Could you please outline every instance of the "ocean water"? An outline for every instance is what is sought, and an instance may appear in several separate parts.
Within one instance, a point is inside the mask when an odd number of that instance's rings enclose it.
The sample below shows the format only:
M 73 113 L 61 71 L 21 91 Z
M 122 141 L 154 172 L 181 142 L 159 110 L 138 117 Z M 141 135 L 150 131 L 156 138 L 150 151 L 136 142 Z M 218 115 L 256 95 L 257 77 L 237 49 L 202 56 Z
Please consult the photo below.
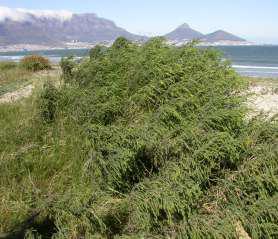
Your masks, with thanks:
M 243 75 L 254 77 L 263 77 L 278 78 L 278 46 L 225 46 L 221 47 L 216 47 L 223 52 L 225 58 L 230 60 L 232 64 L 236 71 Z
M 230 60 L 232 65 L 239 74 L 247 76 L 256 77 L 263 77 L 278 78 L 278 46 L 219 46 L 218 49 L 223 52 L 224 58 Z M 88 55 L 89 50 L 83 49 L 68 49 L 64 50 L 59 50 L 35 51 L 31 52 L 27 51 L 17 52 L 10 52 L 0 53 L 0 61 L 10 60 L 15 61 L 19 61 L 23 56 L 31 54 L 37 54 L 42 55 L 48 57 L 51 61 L 55 62 L 59 62 L 62 57 L 69 56 L 82 57 Z

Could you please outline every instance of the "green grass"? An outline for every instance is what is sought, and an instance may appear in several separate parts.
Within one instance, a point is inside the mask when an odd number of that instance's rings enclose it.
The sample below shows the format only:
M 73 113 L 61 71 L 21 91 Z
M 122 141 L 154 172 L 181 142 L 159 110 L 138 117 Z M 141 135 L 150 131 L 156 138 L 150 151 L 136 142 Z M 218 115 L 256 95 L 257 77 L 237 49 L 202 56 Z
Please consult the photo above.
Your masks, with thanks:
M 64 60 L 62 65 L 66 83 L 54 85 L 47 83 L 29 98 L 14 104 L 0 106 L 0 196 L 0 232 L 10 236 L 32 238 L 186 238 L 238 238 L 237 224 L 252 238 L 276 238 L 278 234 L 278 212 L 277 203 L 278 191 L 277 162 L 278 126 L 276 119 L 267 122 L 259 117 L 246 122 L 245 98 L 242 94 L 247 88 L 247 82 L 237 75 L 231 67 L 222 61 L 217 51 L 196 48 L 192 45 L 176 48 L 168 46 L 160 39 L 153 39 L 141 47 L 120 38 L 111 47 L 78 64 Z
M 21 67 L 18 63 L 8 62 L 1 62 L 0 65 L 0 97 L 5 94 L 11 92 L 15 91 L 26 86 L 30 84 L 42 85 L 45 80 L 47 79 L 51 81 L 54 81 L 56 85 L 58 83 L 59 73 L 59 68 L 58 70 L 56 66 L 53 66 L 53 69 L 48 71 L 43 71 L 35 73 L 28 71 Z
M 0 69 L 1 71 L 6 70 L 14 69 L 17 68 L 18 64 L 19 63 L 7 61 L 3 61 L 1 62 L 0 63 Z
M 1 62 L 0 65 L 0 96 L 4 94 L 15 90 L 23 86 L 26 86 L 30 81 L 30 73 L 29 73 L 25 70 L 21 68 L 16 64 L 7 62 Z

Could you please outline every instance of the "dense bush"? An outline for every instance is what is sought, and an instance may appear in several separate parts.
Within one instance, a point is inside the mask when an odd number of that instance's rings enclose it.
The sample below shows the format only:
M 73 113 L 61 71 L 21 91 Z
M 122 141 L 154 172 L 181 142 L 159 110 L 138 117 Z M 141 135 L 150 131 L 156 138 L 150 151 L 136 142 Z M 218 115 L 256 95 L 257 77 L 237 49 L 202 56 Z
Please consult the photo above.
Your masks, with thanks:
M 19 199 L 13 199 L 14 192 L 4 195 L 5 213 L 0 220 L 13 229 L 14 224 L 30 219 L 34 212 L 38 212 L 37 223 L 29 225 L 27 236 L 47 236 L 39 226 L 48 220 L 52 238 L 231 238 L 240 238 L 243 233 L 248 233 L 251 238 L 275 238 L 277 234 L 278 210 L 276 202 L 278 195 L 277 166 L 277 138 L 278 126 L 276 121 L 266 122 L 258 118 L 247 122 L 242 91 L 246 88 L 244 82 L 227 63 L 222 61 L 220 54 L 210 49 L 198 49 L 192 44 L 179 48 L 169 46 L 160 38 L 153 39 L 140 47 L 120 37 L 101 57 L 94 57 L 83 61 L 75 67 L 70 80 L 57 92 L 49 89 L 44 91 L 43 98 L 47 98 L 46 117 L 55 107 L 55 123 L 51 125 L 33 125 L 28 132 L 33 128 L 40 130 L 40 134 L 34 143 L 34 149 L 24 151 L 17 156 L 17 160 L 5 160 L 0 182 L 9 179 L 15 188 L 20 188 Z M 21 217 L 15 217 L 14 208 L 19 209 Z M 21 171 L 14 180 L 16 170 Z M 19 187 L 25 183 L 29 187 Z M 25 144 L 31 145 L 28 139 Z
M 43 90 L 39 98 L 39 102 L 38 100 L 39 106 L 39 111 L 41 118 L 43 122 L 50 123 L 54 122 L 55 118 L 56 118 L 59 96 L 59 91 L 55 88 L 56 87 L 49 82 L 46 82 L 43 87 Z
M 49 60 L 47 58 L 37 55 L 28 55 L 21 59 L 20 63 L 23 68 L 29 71 L 35 72 L 37 71 L 51 69 L 51 65 Z
M 60 62 L 60 66 L 62 70 L 62 77 L 65 81 L 66 83 L 71 81 L 72 79 L 73 81 L 74 67 L 77 65 L 75 61 L 73 56 L 69 57 L 63 57 Z
M 102 56 L 103 56 L 107 49 L 107 48 L 103 46 L 98 45 L 96 46 L 90 50 L 89 55 L 91 60 L 97 59 L 98 58 Z

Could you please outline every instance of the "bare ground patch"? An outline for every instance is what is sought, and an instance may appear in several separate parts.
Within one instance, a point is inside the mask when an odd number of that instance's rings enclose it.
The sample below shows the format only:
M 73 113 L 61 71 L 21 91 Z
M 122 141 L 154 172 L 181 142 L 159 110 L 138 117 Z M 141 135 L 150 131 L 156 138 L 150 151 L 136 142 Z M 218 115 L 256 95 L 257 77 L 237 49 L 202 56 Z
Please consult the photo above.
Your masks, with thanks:
M 10 92 L 5 94 L 0 97 L 0 103 L 11 103 L 23 98 L 29 97 L 32 93 L 34 87 L 32 84 L 17 90 L 13 92 Z
M 248 98 L 247 105 L 251 110 L 250 115 L 252 117 L 262 113 L 266 115 L 270 118 L 278 114 L 278 91 L 277 84 L 275 83 L 265 83 L 262 82 L 258 83 L 252 83 L 249 89 L 250 97 Z
M 0 96 L 0 104 L 7 103 L 12 103 L 21 99 L 26 98 L 32 95 L 34 88 L 41 87 L 43 83 L 46 80 L 50 80 L 54 81 L 56 85 L 60 84 L 58 80 L 60 77 L 60 69 L 58 68 L 53 70 L 47 71 L 43 71 L 36 73 L 32 76 L 31 77 L 30 84 L 26 86 L 23 86 L 13 91 L 9 92 L 6 93 Z

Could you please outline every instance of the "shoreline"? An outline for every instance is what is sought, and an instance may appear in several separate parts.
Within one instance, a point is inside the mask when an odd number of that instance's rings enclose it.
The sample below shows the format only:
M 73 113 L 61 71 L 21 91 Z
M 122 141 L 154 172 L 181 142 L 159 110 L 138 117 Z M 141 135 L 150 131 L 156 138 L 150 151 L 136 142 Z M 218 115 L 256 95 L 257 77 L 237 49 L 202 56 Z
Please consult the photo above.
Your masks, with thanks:
M 10 45 L 4 46 L 0 46 L 0 53 L 9 53 L 25 52 L 42 51 L 63 50 L 83 50 L 90 49 L 96 46 L 97 45 L 103 45 L 109 47 L 113 43 L 110 42 L 106 43 L 81 43 L 77 44 L 73 43 L 68 43 L 64 46 L 50 46 L 44 45 L 26 44 Z M 267 44 L 251 43 L 239 44 L 241 43 L 233 44 L 229 44 L 214 42 L 216 43 L 201 43 L 197 46 L 204 47 L 273 47 L 278 46 L 278 44 Z
M 278 50 L 278 46 L 257 44 L 259 45 L 239 45 L 213 46 L 223 52 L 223 59 L 229 59 L 233 68 L 242 76 L 266 78 L 273 78 L 278 79 L 278 59 L 276 53 Z M 73 56 L 77 59 L 87 56 L 89 50 L 95 45 L 87 43 L 80 46 L 80 43 L 72 43 L 65 46 L 54 46 L 52 47 L 40 45 L 17 45 L 18 48 L 12 48 L 1 49 L 0 45 L 0 61 L 10 61 L 17 62 L 26 55 L 33 54 L 41 55 L 48 58 L 53 63 L 57 64 L 62 57 Z M 22 50 L 22 47 L 26 47 L 27 46 L 30 48 Z

